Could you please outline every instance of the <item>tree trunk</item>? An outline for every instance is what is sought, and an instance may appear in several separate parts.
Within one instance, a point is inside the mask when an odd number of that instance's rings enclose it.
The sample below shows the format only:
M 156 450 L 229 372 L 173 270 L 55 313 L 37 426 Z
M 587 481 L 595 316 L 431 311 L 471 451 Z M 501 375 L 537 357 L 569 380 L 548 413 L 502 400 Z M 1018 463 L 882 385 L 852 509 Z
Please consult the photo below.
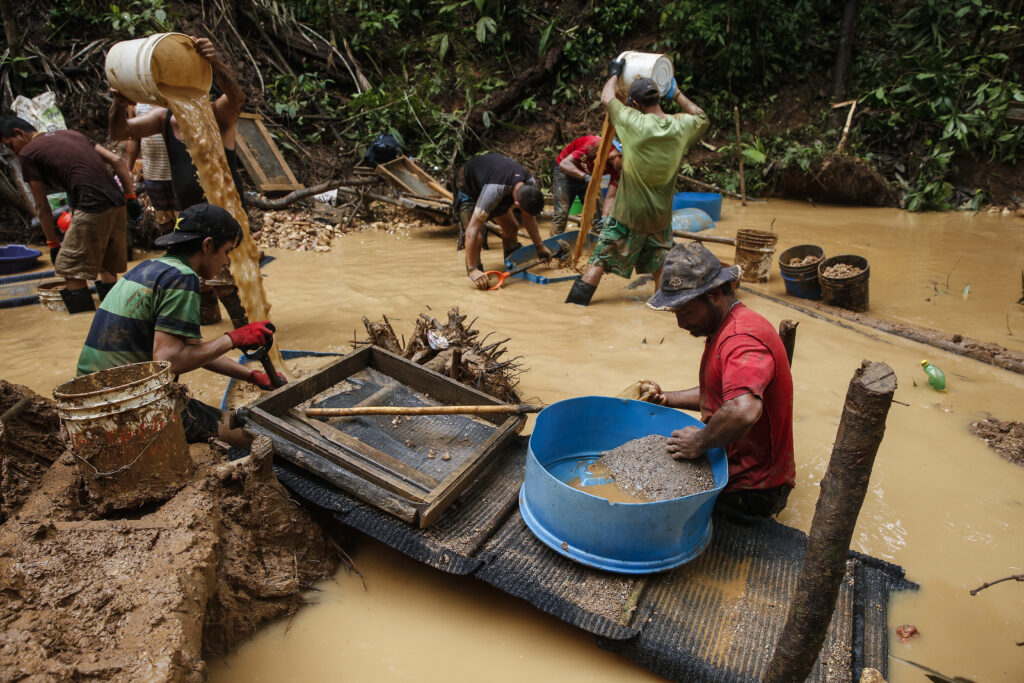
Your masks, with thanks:
M 362 186 L 378 184 L 382 181 L 378 178 L 358 179 L 352 180 L 342 179 L 326 181 L 314 186 L 294 191 L 280 198 L 271 200 L 254 197 L 248 197 L 245 201 L 246 205 L 252 206 L 264 210 L 276 210 L 285 208 L 295 202 L 312 195 L 347 186 Z
M 840 34 L 840 43 L 837 52 L 833 71 L 832 94 L 833 103 L 847 100 L 847 86 L 849 78 L 849 71 L 852 60 L 852 50 L 855 39 L 858 8 L 858 0 L 846 0 L 842 18 Z
M 886 417 L 897 385 L 896 376 L 887 364 L 863 361 L 850 383 L 831 458 L 822 482 L 801 571 L 787 618 L 764 680 L 770 683 L 802 683 L 811 672 L 825 638 L 845 572 L 850 543 L 858 515 L 866 493 L 874 460 L 884 434 Z

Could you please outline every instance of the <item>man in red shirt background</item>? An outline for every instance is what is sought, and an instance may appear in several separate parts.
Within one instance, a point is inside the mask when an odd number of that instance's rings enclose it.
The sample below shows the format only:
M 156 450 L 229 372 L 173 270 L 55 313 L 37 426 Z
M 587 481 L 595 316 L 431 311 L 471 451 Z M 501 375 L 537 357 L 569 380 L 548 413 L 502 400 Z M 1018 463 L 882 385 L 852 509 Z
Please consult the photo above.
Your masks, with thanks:
M 577 138 L 564 148 L 557 157 L 552 180 L 553 208 L 552 225 L 550 233 L 553 236 L 565 232 L 568 216 L 572 202 L 577 196 L 583 203 L 594 167 L 597 151 L 601 141 L 600 136 L 589 135 Z M 609 154 L 605 169 L 611 176 L 608 192 L 613 197 L 619 181 L 619 169 L 621 169 L 621 146 L 617 141 L 613 141 L 613 147 Z M 599 199 L 595 208 L 593 220 L 595 226 L 599 223 L 600 217 L 608 210 L 603 210 Z M 607 197 L 604 203 L 604 209 L 611 208 Z
M 656 384 L 649 401 L 676 408 L 700 411 L 705 428 L 688 427 L 674 432 L 668 442 L 668 453 L 675 459 L 694 459 L 713 447 L 726 447 L 730 478 L 715 507 L 757 516 L 770 516 L 781 512 L 796 481 L 792 426 L 793 404 L 793 382 L 786 353 L 776 329 L 763 317 L 743 305 L 734 297 L 733 284 L 739 277 L 738 266 L 723 268 L 717 258 L 700 243 L 673 246 L 664 265 L 661 288 L 646 304 L 652 309 L 675 312 L 678 326 L 696 337 L 707 337 L 700 367 L 698 387 L 666 393 Z

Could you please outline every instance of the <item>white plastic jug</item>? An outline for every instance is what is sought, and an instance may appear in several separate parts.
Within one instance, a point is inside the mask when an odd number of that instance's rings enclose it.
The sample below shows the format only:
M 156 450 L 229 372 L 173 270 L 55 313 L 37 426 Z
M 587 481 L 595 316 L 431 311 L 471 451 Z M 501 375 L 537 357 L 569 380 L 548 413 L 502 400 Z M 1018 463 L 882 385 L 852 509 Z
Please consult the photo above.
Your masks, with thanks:
M 668 56 L 661 54 L 630 51 L 620 53 L 619 58 L 625 60 L 625 65 L 618 81 L 618 94 L 625 99 L 632 84 L 637 78 L 651 78 L 657 86 L 661 95 L 667 93 L 670 88 L 674 75 L 674 68 L 671 60 Z
M 143 38 L 119 42 L 108 51 L 105 64 L 105 72 L 110 85 L 132 100 L 166 107 L 166 100 L 160 92 L 164 89 L 193 89 L 207 92 L 212 84 L 212 70 L 208 62 L 196 52 L 193 42 L 188 36 L 178 33 L 162 33 Z

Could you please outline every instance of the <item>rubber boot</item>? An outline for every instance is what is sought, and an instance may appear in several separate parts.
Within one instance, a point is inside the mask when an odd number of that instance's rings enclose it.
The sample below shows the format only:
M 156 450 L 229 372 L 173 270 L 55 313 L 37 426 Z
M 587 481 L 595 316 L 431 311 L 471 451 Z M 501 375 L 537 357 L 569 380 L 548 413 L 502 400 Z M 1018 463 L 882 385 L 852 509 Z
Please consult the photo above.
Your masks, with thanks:
M 222 319 L 219 302 L 215 293 L 212 287 L 206 288 L 200 287 L 200 319 L 201 325 L 207 325 L 219 323 Z
M 116 283 L 105 283 L 100 280 L 96 280 L 94 283 L 99 300 L 102 304 L 106 296 Z
M 238 293 L 237 288 L 233 288 L 230 293 L 224 295 L 218 298 L 228 313 L 233 325 L 236 329 L 249 323 L 245 309 L 240 300 Z
M 590 302 L 596 290 L 596 286 L 585 282 L 581 279 L 577 279 L 574 283 L 565 301 L 565 302 L 582 306 L 587 306 Z
M 76 289 L 70 290 L 65 288 L 59 291 L 69 314 L 74 314 L 95 311 L 95 304 L 90 291 L 86 288 Z

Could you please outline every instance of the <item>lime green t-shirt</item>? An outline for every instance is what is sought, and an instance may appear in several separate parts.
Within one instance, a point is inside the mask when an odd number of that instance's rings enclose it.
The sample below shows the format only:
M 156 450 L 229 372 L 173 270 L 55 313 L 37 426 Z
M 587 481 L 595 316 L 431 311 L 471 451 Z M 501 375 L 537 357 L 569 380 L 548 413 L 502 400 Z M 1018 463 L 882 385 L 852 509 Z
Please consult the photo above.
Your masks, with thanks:
M 669 226 L 676 176 L 684 155 L 707 128 L 710 123 L 706 115 L 675 114 L 663 118 L 653 114 L 644 114 L 615 99 L 608 106 L 610 118 L 623 149 L 623 163 L 620 183 L 611 212 L 611 216 L 634 231 L 647 234 L 662 232 Z

